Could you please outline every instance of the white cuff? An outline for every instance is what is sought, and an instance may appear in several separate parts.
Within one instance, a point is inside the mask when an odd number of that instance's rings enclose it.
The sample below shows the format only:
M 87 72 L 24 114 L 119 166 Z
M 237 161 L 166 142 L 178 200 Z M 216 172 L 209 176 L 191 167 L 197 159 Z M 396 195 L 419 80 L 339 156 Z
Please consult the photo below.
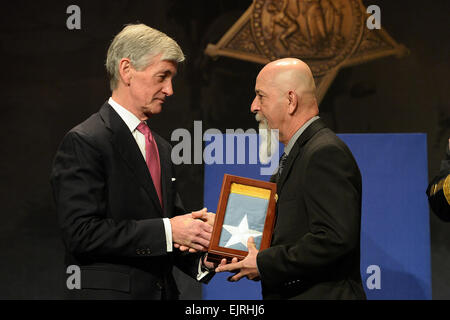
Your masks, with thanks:
M 172 232 L 171 226 L 169 218 L 163 218 L 163 220 L 165 231 L 167 247 L 167 252 L 171 252 L 173 251 Z
M 205 271 L 202 271 L 202 261 L 204 258 L 204 256 L 203 255 L 200 259 L 198 269 L 198 273 L 196 278 L 198 282 L 199 281 L 205 277 L 205 276 L 209 274 L 210 271 L 206 269 Z

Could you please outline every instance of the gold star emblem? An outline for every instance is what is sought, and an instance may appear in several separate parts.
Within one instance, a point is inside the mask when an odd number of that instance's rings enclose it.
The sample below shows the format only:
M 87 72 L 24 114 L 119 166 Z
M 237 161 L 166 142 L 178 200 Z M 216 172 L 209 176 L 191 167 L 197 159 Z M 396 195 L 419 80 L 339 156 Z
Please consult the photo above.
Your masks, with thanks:
M 208 44 L 205 53 L 213 57 L 224 56 L 264 64 L 283 57 L 298 57 L 307 63 L 313 72 L 316 83 L 318 100 L 321 101 L 328 88 L 336 76 L 340 68 L 360 64 L 371 60 L 394 55 L 398 57 L 404 57 L 408 52 L 407 48 L 392 39 L 384 29 L 369 29 L 365 23 L 369 15 L 360 0 L 255 0 L 252 4 L 216 45 Z

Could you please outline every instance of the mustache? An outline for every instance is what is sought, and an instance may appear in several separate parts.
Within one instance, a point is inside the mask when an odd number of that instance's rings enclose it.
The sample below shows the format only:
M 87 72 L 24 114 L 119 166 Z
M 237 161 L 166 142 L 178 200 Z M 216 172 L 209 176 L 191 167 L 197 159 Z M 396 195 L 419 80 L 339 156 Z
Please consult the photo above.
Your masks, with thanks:
M 260 141 L 259 156 L 261 163 L 267 163 L 269 162 L 272 155 L 272 151 L 271 130 L 268 124 L 267 120 L 261 113 L 257 113 L 255 116 L 256 121 L 260 122 L 259 123 L 259 131 Z
M 259 123 L 259 130 L 263 130 L 262 129 L 270 131 L 271 128 L 269 126 L 268 121 L 262 114 L 258 113 L 255 116 L 256 121 Z
M 267 122 L 267 119 L 260 113 L 256 113 L 255 116 L 256 121 L 261 123 L 262 122 Z

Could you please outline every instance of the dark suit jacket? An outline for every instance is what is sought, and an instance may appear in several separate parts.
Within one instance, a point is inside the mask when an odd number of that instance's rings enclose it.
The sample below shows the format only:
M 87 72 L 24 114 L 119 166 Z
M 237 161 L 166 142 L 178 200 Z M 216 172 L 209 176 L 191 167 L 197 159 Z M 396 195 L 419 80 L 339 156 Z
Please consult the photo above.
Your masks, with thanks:
M 365 294 L 361 283 L 360 268 L 361 183 L 360 171 L 349 149 L 331 130 L 326 127 L 322 120 L 318 118 L 301 135 L 290 152 L 277 185 L 278 200 L 276 208 L 276 222 L 271 247 L 258 253 L 257 262 L 261 277 L 264 299 L 365 299 Z
M 176 181 L 173 181 L 174 173 L 170 157 L 171 145 L 158 135 L 153 132 L 158 148 L 160 157 L 163 203 L 162 209 L 148 169 L 144 159 L 129 129 L 120 117 L 109 104 L 105 103 L 98 112 L 68 132 L 64 138 L 56 154 L 51 175 L 51 181 L 58 212 L 59 222 L 66 249 L 66 265 L 79 265 L 81 269 L 81 290 L 73 290 L 69 292 L 76 298 L 91 298 L 176 299 L 179 294 L 172 273 L 173 264 L 194 277 L 197 273 L 199 256 L 176 253 L 168 254 L 162 217 L 170 218 L 184 212 L 180 198 L 176 191 Z

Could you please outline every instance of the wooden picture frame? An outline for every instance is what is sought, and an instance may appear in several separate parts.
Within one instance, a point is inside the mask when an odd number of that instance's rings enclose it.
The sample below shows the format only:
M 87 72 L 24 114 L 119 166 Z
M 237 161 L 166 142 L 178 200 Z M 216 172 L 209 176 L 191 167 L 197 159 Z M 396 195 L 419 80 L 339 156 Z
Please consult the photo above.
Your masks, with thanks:
M 209 248 L 207 260 L 213 262 L 219 263 L 224 257 L 229 262 L 235 257 L 241 260 L 247 256 L 245 236 L 254 236 L 258 249 L 263 250 L 270 247 L 275 219 L 275 207 L 277 199 L 276 188 L 276 184 L 269 182 L 225 174 L 224 177 Z M 225 225 L 226 232 L 224 229 L 224 221 L 231 221 L 230 219 L 240 220 L 239 228 L 246 225 L 246 232 L 240 233 L 235 230 L 243 231 L 235 226 Z M 254 230 L 250 230 L 248 220 L 259 221 L 258 227 Z M 228 246 L 232 237 L 236 241 L 240 236 L 241 242 Z M 225 238 L 228 237 L 228 242 L 224 246 Z M 231 227 L 236 233 L 229 232 Z M 261 233 L 261 226 L 263 220 L 264 222 Z

